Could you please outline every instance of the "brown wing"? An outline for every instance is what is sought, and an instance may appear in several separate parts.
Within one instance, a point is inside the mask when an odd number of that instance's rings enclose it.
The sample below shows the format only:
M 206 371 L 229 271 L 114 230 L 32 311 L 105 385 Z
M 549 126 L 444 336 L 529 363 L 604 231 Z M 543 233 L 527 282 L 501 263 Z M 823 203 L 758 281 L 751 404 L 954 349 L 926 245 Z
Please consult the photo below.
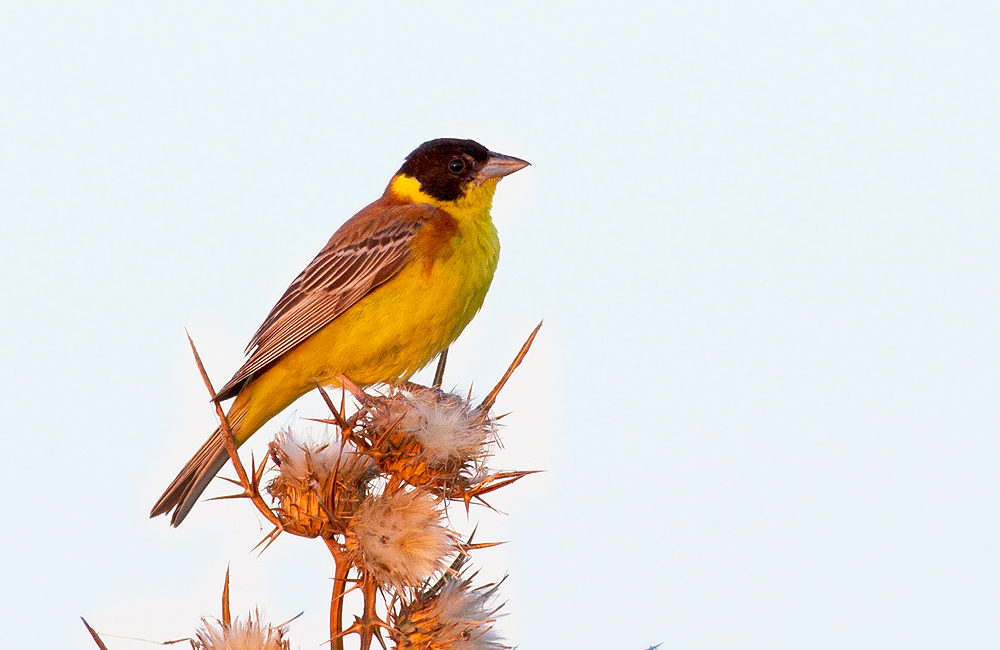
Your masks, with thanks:
M 292 283 L 252 338 L 247 349 L 250 356 L 242 367 L 217 395 L 216 400 L 225 400 L 235 396 L 249 380 L 277 361 L 286 353 L 320 330 L 375 288 L 395 275 L 409 260 L 411 240 L 437 209 L 425 204 L 385 205 L 377 201 L 343 225 L 318 255 Z

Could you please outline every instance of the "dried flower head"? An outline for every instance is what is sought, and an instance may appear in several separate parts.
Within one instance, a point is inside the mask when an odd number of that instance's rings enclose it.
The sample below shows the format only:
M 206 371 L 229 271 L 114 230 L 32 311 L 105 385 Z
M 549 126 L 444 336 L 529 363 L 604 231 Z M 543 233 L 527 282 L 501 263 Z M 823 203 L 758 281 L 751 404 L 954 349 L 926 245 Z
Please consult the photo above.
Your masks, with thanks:
M 456 550 L 456 536 L 442 524 L 443 516 L 438 500 L 425 490 L 416 489 L 407 491 L 396 490 L 365 500 L 350 522 L 344 542 L 353 564 L 380 584 L 400 590 L 405 587 L 416 587 L 445 566 L 444 559 Z
M 416 599 L 402 608 L 396 617 L 394 626 L 397 631 L 394 635 L 397 650 L 505 650 L 510 647 L 502 643 L 502 638 L 493 628 L 500 607 L 493 604 L 499 584 L 493 584 L 471 589 L 471 578 L 463 580 L 447 575 L 439 585 L 418 595 Z
M 485 417 L 465 399 L 457 395 L 410 384 L 404 389 L 394 389 L 388 395 L 371 397 L 352 435 L 361 449 L 372 456 L 381 470 L 417 486 L 431 486 L 447 490 L 469 476 L 480 472 L 489 454 L 489 445 L 496 440 L 497 424 L 493 418 Z
M 284 637 L 286 631 L 284 627 L 272 627 L 262 621 L 262 613 L 256 609 L 245 621 L 238 619 L 230 627 L 221 623 L 213 624 L 206 619 L 202 619 L 202 627 L 198 630 L 193 644 L 197 650 L 289 650 L 290 644 Z
M 279 511 L 284 529 L 299 535 L 310 537 L 320 536 L 328 538 L 344 532 L 347 520 L 353 515 L 367 495 L 368 484 L 379 473 L 369 457 L 360 453 L 349 443 L 342 446 L 339 441 L 332 439 L 317 441 L 297 435 L 290 430 L 282 430 L 268 446 L 278 472 L 267 487 L 268 491 L 279 503 Z

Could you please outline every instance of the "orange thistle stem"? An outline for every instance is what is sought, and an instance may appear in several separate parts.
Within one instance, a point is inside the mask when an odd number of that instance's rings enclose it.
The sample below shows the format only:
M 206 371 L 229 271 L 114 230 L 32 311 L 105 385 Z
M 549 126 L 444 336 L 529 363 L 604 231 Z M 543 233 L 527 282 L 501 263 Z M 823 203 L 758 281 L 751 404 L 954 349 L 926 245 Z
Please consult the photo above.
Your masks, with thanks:
M 486 418 L 496 399 L 503 387 L 526 356 L 533 342 L 543 323 L 541 321 L 532 332 L 501 379 L 483 401 L 478 408 L 481 413 L 481 417 Z
M 335 573 L 330 615 L 330 634 L 332 650 L 344 650 L 343 641 L 343 604 L 346 591 L 347 579 L 351 566 L 350 562 L 345 558 L 334 540 L 324 539 L 335 561 Z
M 220 420 L 224 435 L 224 440 L 228 454 L 239 478 L 239 482 L 244 490 L 244 494 L 239 496 L 249 498 L 257 508 L 279 531 L 282 527 L 280 520 L 263 499 L 257 488 L 257 472 L 255 467 L 255 482 L 251 482 L 237 452 L 233 435 L 222 407 L 216 400 L 216 394 L 190 334 L 186 332 L 193 353 L 200 372 Z
M 108 650 L 107 646 L 104 643 L 98 634 L 89 624 L 82 616 L 81 620 L 95 642 L 101 650 Z
M 362 613 L 360 635 L 361 639 L 360 646 L 360 650 L 370 650 L 372 638 L 378 633 L 378 628 L 382 622 L 377 616 L 376 611 L 376 599 L 378 588 L 377 584 L 370 576 L 365 576 L 363 582 L 362 590 L 364 602 L 363 615 Z M 382 637 L 379 635 L 380 643 Z

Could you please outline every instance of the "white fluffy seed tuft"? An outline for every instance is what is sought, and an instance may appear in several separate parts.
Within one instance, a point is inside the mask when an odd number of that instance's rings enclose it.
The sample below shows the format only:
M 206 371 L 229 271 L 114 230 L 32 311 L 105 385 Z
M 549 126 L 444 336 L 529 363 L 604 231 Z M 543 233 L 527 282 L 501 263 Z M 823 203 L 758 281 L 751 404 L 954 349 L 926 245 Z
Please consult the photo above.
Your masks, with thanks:
M 289 650 L 289 642 L 284 639 L 285 630 L 281 627 L 275 629 L 262 621 L 263 616 L 259 610 L 255 610 L 245 621 L 238 619 L 228 628 L 221 623 L 214 624 L 202 618 L 202 627 L 197 631 L 194 645 L 199 650 Z
M 464 463 L 482 458 L 486 452 L 486 445 L 495 438 L 495 426 L 491 419 L 481 420 L 468 401 L 451 394 L 437 395 L 431 391 L 422 391 L 412 395 L 411 402 L 417 414 L 418 425 L 413 429 L 413 435 L 421 442 L 428 465 L 433 465 L 456 461 Z
M 396 631 L 394 635 L 397 650 L 439 650 L 445 648 L 452 650 L 510 650 L 494 627 L 500 606 L 493 606 L 499 584 L 493 584 L 474 589 L 470 587 L 472 579 L 461 580 L 448 574 L 439 586 L 433 587 L 430 591 L 418 595 L 416 600 L 403 608 L 395 622 Z
M 280 506 L 278 512 L 285 530 L 291 533 L 308 537 L 322 536 L 326 538 L 343 533 L 347 520 L 357 509 L 366 497 L 369 483 L 379 473 L 371 457 L 357 452 L 354 444 L 341 445 L 340 441 L 329 437 L 317 441 L 308 435 L 297 435 L 289 430 L 282 430 L 270 444 L 269 449 L 276 468 L 276 475 L 267 486 L 267 490 Z
M 427 490 L 396 491 L 370 498 L 361 504 L 348 526 L 346 545 L 353 557 L 354 563 L 381 584 L 399 589 L 406 587 L 416 588 L 428 578 L 446 567 L 444 559 L 456 550 L 456 540 L 453 533 L 442 524 L 443 514 L 436 499 Z
M 450 579 L 443 588 L 435 603 L 436 615 L 442 626 L 437 638 L 444 647 L 467 650 L 504 650 L 509 647 L 502 643 L 502 638 L 493 626 L 498 608 L 492 606 L 496 592 L 495 587 L 470 590 L 467 585 Z
M 289 429 L 284 429 L 277 434 L 272 444 L 272 452 L 279 470 L 282 484 L 300 489 L 310 489 L 316 483 L 324 486 L 336 473 L 338 482 L 349 483 L 358 480 L 374 471 L 373 464 L 369 457 L 357 452 L 355 447 L 349 443 L 342 447 L 338 441 L 332 439 L 316 440 L 307 435 L 298 434 Z

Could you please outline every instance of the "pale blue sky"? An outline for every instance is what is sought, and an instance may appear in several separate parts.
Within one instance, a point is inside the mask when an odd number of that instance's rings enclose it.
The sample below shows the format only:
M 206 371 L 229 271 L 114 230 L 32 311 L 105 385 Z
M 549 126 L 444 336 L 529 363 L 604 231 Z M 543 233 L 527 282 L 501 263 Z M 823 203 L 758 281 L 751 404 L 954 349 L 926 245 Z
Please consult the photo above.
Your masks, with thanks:
M 549 469 L 496 499 L 507 518 L 480 511 L 483 535 L 510 543 L 477 556 L 488 579 L 510 572 L 503 630 L 521 648 L 841 648 L 990 648 L 998 646 L 1000 469 L 1000 185 L 1000 6 L 984 2 L 724 3 L 471 3 L 11 3 L 0 6 L 0 260 L 2 430 L 7 480 L 0 624 L 9 647 L 93 648 L 77 618 L 83 615 L 104 633 L 164 640 L 189 635 L 202 614 L 216 614 L 224 569 L 232 562 L 234 610 L 262 604 L 275 621 L 306 611 L 291 627 L 292 647 L 321 648 L 332 570 L 318 544 L 285 537 L 260 557 L 249 553 L 263 526 L 246 504 L 201 503 L 179 530 L 146 518 L 153 501 L 215 424 L 182 332 L 189 327 L 218 386 L 240 365 L 244 345 L 285 287 L 345 219 L 379 195 L 407 152 L 430 137 L 469 137 L 534 164 L 500 184 L 494 211 L 503 247 L 500 268 L 483 310 L 453 352 L 447 383 L 484 394 L 538 320 L 547 324 L 497 408 L 509 416 L 500 466 Z M 111 650 L 151 646 L 107 637 Z M 305 400 L 298 414 L 321 415 L 317 402 Z

